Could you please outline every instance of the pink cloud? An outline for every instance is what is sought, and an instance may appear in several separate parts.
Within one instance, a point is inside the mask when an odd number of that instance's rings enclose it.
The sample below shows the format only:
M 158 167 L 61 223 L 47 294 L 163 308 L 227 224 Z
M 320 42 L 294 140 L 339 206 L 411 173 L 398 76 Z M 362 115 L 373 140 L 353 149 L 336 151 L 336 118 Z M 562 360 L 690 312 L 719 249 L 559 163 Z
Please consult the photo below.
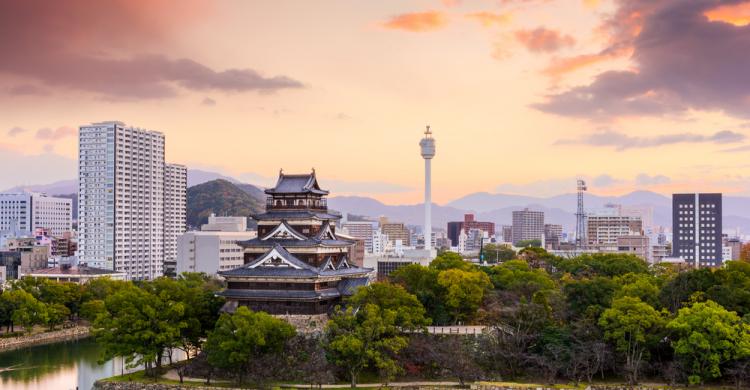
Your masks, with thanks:
M 565 47 L 569 47 L 575 45 L 575 39 L 569 35 L 564 35 L 557 31 L 540 27 L 532 30 L 522 30 L 516 31 L 515 35 L 516 39 L 530 51 L 535 52 L 553 52 Z
M 426 12 L 409 13 L 397 15 L 382 24 L 385 28 L 401 30 L 412 32 L 424 32 L 437 30 L 447 25 L 448 19 L 446 15 L 438 11 L 428 11 Z

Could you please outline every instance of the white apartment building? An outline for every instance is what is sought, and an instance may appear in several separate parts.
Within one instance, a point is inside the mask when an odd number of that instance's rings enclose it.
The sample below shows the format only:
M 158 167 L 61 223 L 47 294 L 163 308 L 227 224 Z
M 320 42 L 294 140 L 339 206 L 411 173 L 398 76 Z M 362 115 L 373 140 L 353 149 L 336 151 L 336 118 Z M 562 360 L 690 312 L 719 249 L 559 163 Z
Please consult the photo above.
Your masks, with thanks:
M 129 279 L 151 279 L 162 276 L 165 257 L 165 215 L 170 212 L 165 209 L 165 188 L 164 135 L 160 132 L 126 126 L 123 122 L 111 121 L 82 126 L 79 130 L 79 246 L 78 253 L 79 261 L 89 266 L 125 272 Z
M 236 268 L 244 264 L 244 256 L 242 248 L 237 242 L 251 239 L 257 237 L 257 231 L 245 231 L 247 217 L 217 217 L 213 215 L 209 217 L 208 224 L 204 224 L 201 231 L 189 231 L 177 237 L 177 274 L 185 272 L 203 272 L 210 275 L 214 275 L 218 272 Z
M 65 232 L 72 231 L 72 199 L 59 198 L 40 193 L 24 192 L 22 193 L 8 193 L 0 194 L 0 232 L 14 231 L 24 235 L 29 235 L 37 228 L 45 228 L 52 236 L 61 236 Z
M 390 247 L 390 242 L 388 236 L 381 231 L 380 229 L 376 229 L 372 235 L 372 254 L 375 254 L 379 255 L 387 252 Z
M 168 275 L 175 275 L 176 262 L 177 258 L 177 237 L 186 231 L 186 225 L 187 167 L 179 164 L 165 164 L 164 185 L 164 273 Z
M 619 237 L 637 235 L 642 235 L 642 222 L 640 217 L 613 215 L 587 215 L 587 233 L 588 247 L 592 249 L 597 249 L 606 250 L 617 247 L 617 241 Z

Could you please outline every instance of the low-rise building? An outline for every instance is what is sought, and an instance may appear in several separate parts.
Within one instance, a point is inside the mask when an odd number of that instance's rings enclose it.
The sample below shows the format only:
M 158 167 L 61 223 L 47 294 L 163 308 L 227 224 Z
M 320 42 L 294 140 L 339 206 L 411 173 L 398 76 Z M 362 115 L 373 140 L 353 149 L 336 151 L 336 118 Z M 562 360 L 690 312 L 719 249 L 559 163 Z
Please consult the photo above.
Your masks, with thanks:
M 37 245 L 36 237 L 26 237 L 22 238 L 11 238 L 6 241 L 7 250 L 21 253 L 21 267 L 19 271 L 21 275 L 25 275 L 34 270 L 45 268 L 46 269 L 50 253 L 50 246 L 44 245 Z
M 21 266 L 22 261 L 20 252 L 0 251 L 0 285 L 8 281 L 13 280 L 17 280 L 19 277 L 19 269 Z
M 257 231 L 246 231 L 247 217 L 219 217 L 210 215 L 207 223 L 202 226 L 200 231 L 189 231 L 177 237 L 177 254 L 176 273 L 180 274 L 184 272 L 202 272 L 210 275 L 214 275 L 221 271 L 227 271 L 242 266 L 244 262 L 243 249 L 236 243 L 257 237 Z
M 26 275 L 36 278 L 41 278 L 51 280 L 58 282 L 71 282 L 80 284 L 84 284 L 93 279 L 106 277 L 115 280 L 127 280 L 127 274 L 124 272 L 120 272 L 112 270 L 108 270 L 84 266 L 76 266 L 62 265 L 57 267 L 41 269 L 33 271 Z

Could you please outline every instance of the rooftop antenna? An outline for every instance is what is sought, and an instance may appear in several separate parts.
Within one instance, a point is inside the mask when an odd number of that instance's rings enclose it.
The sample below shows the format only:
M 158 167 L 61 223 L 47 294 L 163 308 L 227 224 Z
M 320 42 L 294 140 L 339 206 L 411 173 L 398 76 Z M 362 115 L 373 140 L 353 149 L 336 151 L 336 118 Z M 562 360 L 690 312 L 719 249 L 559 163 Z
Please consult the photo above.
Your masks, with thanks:
M 586 218 L 584 210 L 583 193 L 588 190 L 585 181 L 579 179 L 577 182 L 577 201 L 576 224 L 576 250 L 585 250 L 587 245 L 586 228 Z

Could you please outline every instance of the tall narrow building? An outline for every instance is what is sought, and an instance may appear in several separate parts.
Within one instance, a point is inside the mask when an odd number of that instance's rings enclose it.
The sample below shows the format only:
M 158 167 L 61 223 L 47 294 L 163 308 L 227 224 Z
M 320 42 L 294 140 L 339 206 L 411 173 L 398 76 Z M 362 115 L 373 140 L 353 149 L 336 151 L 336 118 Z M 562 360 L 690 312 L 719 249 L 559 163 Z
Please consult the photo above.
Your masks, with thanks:
M 420 142 L 421 155 L 425 162 L 425 187 L 424 196 L 425 220 L 423 230 L 425 239 L 424 242 L 424 249 L 429 252 L 432 248 L 430 239 L 432 231 L 431 212 L 431 161 L 435 155 L 435 141 L 430 130 L 430 126 L 426 126 L 424 137 Z
M 130 280 L 152 279 L 162 275 L 165 256 L 165 184 L 164 133 L 126 126 L 123 122 L 111 121 L 82 126 L 79 130 L 79 248 L 78 253 L 79 261 L 90 266 L 125 272 Z
M 696 267 L 714 267 L 722 265 L 722 193 L 706 193 L 696 194 L 673 194 L 672 209 L 673 231 L 673 257 L 683 257 L 685 262 Z
M 187 169 L 184 165 L 176 164 L 165 164 L 164 187 L 164 274 L 168 276 L 176 276 L 177 248 L 177 237 L 186 231 L 186 204 L 187 182 Z

